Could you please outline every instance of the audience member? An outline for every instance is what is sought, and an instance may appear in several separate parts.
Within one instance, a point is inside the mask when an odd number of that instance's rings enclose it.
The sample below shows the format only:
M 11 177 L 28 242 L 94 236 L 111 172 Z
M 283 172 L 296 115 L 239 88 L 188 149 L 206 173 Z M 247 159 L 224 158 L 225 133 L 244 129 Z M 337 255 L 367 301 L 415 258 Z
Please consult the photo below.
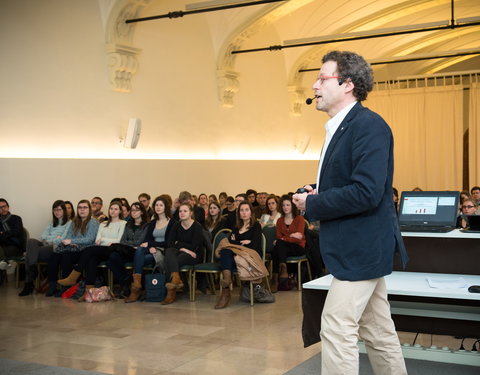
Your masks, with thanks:
M 399 206 L 398 208 L 399 199 L 399 195 L 398 190 L 394 187 L 392 187 L 393 193 L 393 200 L 395 208 L 395 211 L 398 212 Z
M 126 303 L 136 302 L 141 297 L 141 281 L 144 265 L 154 265 L 163 261 L 164 250 L 174 222 L 171 217 L 170 201 L 164 196 L 159 196 L 153 201 L 154 215 L 154 219 L 149 224 L 146 230 L 145 240 L 135 252 L 134 256 L 133 275 L 133 281 L 131 287 L 130 295 L 125 300 Z
M 256 201 L 258 205 L 254 208 L 255 217 L 259 220 L 261 216 L 267 212 L 267 208 L 266 204 L 268 195 L 266 192 L 261 192 L 257 194 Z
M 179 195 L 179 203 L 182 204 L 189 204 L 193 207 L 195 220 L 198 221 L 203 227 L 205 224 L 205 212 L 203 208 L 199 207 L 196 205 L 192 194 L 187 191 L 182 191 Z M 178 209 L 177 209 L 174 214 L 173 216 L 175 220 L 175 221 L 179 221 Z
M 413 191 L 423 191 L 420 187 L 416 187 L 411 190 Z
M 209 203 L 214 202 L 218 202 L 218 200 L 215 194 L 210 194 L 208 197 L 208 201 Z
M 85 293 L 78 301 L 83 301 L 89 289 L 94 287 L 97 271 L 97 267 L 100 262 L 108 259 L 113 250 L 112 244 L 119 243 L 123 235 L 126 223 L 122 218 L 122 204 L 120 200 L 113 200 L 108 209 L 108 219 L 100 224 L 97 233 L 94 246 L 88 246 L 82 251 L 79 258 L 73 256 L 74 260 L 78 259 L 77 265 L 73 267 L 70 274 L 65 278 L 58 280 L 58 284 L 67 287 L 75 284 L 84 270 L 85 272 L 85 280 L 86 288 Z M 72 253 L 65 253 L 64 257 L 72 256 Z
M 303 217 L 299 215 L 297 207 L 293 204 L 292 199 L 289 195 L 284 195 L 280 200 L 280 204 L 281 218 L 277 220 L 276 229 L 276 239 L 272 254 L 273 265 L 272 272 L 272 284 L 271 288 L 273 293 L 276 292 L 280 284 L 280 290 L 282 285 L 288 281 L 288 273 L 286 261 L 287 257 L 292 256 L 299 256 L 305 254 L 305 244 L 306 242 L 304 233 L 305 229 L 305 222 Z
M 151 197 L 149 194 L 145 193 L 141 193 L 138 197 L 138 201 L 143 204 L 146 210 L 148 219 L 150 221 L 154 213 L 152 208 L 150 205 Z
M 244 246 L 257 251 L 262 257 L 262 230 L 260 225 L 254 216 L 252 205 L 247 201 L 240 201 L 236 215 L 236 224 L 228 238 L 230 243 Z M 232 282 L 232 273 L 236 271 L 236 264 L 234 258 L 234 253 L 228 249 L 222 249 L 220 252 L 220 259 L 222 274 L 221 284 L 222 292 L 214 309 L 222 309 L 228 306 L 231 297 L 230 290 L 230 286 Z M 264 291 L 259 283 L 255 288 L 255 294 L 258 295 Z
M 54 246 L 59 245 L 64 238 L 71 223 L 68 216 L 65 203 L 61 200 L 56 200 L 52 206 L 52 220 L 43 232 L 41 236 L 41 241 L 33 238 L 29 239 L 26 246 L 25 265 L 25 282 L 23 290 L 19 294 L 19 296 L 26 296 L 32 294 L 34 290 L 34 281 L 37 276 L 37 266 L 38 261 L 48 262 L 49 259 L 53 251 Z
M 62 277 L 67 277 L 72 272 L 74 264 L 78 262 L 82 251 L 87 247 L 95 244 L 95 240 L 99 226 L 99 222 L 92 217 L 92 208 L 89 200 L 81 200 L 77 205 L 77 214 L 68 228 L 64 238 L 58 246 L 53 249 L 53 252 L 48 261 L 48 278 L 49 286 L 46 295 L 48 297 L 55 295 L 59 296 L 62 294 L 57 292 L 57 281 L 58 269 L 60 266 L 62 273 Z
M 222 210 L 222 214 L 223 216 L 227 215 L 231 212 L 235 212 L 235 200 L 232 196 L 228 196 L 225 201 L 225 206 Z
M 227 209 L 226 203 L 228 196 L 226 192 L 221 192 L 219 195 L 218 200 L 220 204 L 220 205 L 222 212 L 226 207 Z
M 241 202 L 246 201 L 247 201 L 247 197 L 246 194 L 240 193 L 235 196 L 234 205 L 234 209 L 233 211 L 229 211 L 226 218 L 225 227 L 226 228 L 233 230 L 236 226 L 237 222 L 237 211 L 239 206 Z
M 205 193 L 201 193 L 198 197 L 198 204 L 197 206 L 202 208 L 204 211 L 205 218 L 207 216 L 208 212 L 208 199 L 206 194 Z
M 472 198 L 471 197 L 471 196 L 469 192 L 466 190 L 464 190 L 460 192 L 460 203 L 461 203 L 466 199 Z
M 477 212 L 478 206 L 474 199 L 472 198 L 468 198 L 463 201 L 461 205 L 461 212 L 457 220 L 457 227 L 460 228 L 464 228 L 468 227 L 468 221 L 466 217 L 466 216 L 471 215 L 477 215 Z
M 182 203 L 178 210 L 180 222 L 174 224 L 170 235 L 168 239 L 168 246 L 165 252 L 165 259 L 166 273 L 169 277 L 170 281 L 166 283 L 167 295 L 162 304 L 170 304 L 174 302 L 176 298 L 176 292 L 183 288 L 183 283 L 180 276 L 179 269 L 184 265 L 193 265 L 203 261 L 203 255 L 205 250 L 202 245 L 204 240 L 202 227 L 198 222 L 194 220 L 194 215 L 193 208 L 190 204 Z
M 210 234 L 211 239 L 212 241 L 218 231 L 225 227 L 226 219 L 221 214 L 220 208 L 220 204 L 216 201 L 212 201 L 209 205 L 209 212 L 206 219 L 205 224 L 205 228 Z
M 75 216 L 75 210 L 72 203 L 69 201 L 64 201 L 66 208 L 67 212 L 67 216 L 69 220 L 73 220 L 73 219 Z
M 131 218 L 130 215 L 130 211 L 131 207 L 127 199 L 125 198 L 121 198 L 120 200 L 122 204 L 122 216 L 124 220 L 128 222 Z
M 256 207 L 258 204 L 256 200 L 257 193 L 256 191 L 252 189 L 248 189 L 245 194 L 246 196 L 246 198 L 253 207 Z
M 131 215 L 131 220 L 127 222 L 123 235 L 118 244 L 112 244 L 113 251 L 110 255 L 107 261 L 107 266 L 111 269 L 115 279 L 121 286 L 122 297 L 129 297 L 130 293 L 130 286 L 131 280 L 125 268 L 125 264 L 128 262 L 133 262 L 134 256 L 137 249 L 145 240 L 148 222 L 147 214 L 144 206 L 139 202 L 132 203 L 130 211 Z
M 23 223 L 21 217 L 10 213 L 10 208 L 8 203 L 5 198 L 0 198 L 0 270 L 5 270 L 8 266 L 6 261 L 7 257 L 21 256 L 23 252 L 23 244 L 24 232 Z
M 99 223 L 105 220 L 106 220 L 106 215 L 102 212 L 103 202 L 102 198 L 98 197 L 94 197 L 91 201 L 92 217 L 96 219 Z
M 474 200 L 477 206 L 478 207 L 480 207 L 480 188 L 479 186 L 475 186 L 471 188 L 471 196 Z M 477 209 L 477 215 L 480 215 L 480 208 L 478 208 Z
M 267 202 L 267 208 L 266 213 L 263 214 L 260 219 L 259 222 L 262 227 L 262 228 L 266 226 L 275 226 L 277 222 L 277 221 L 281 216 L 280 212 L 278 211 L 279 209 L 279 199 L 273 194 L 268 197 Z

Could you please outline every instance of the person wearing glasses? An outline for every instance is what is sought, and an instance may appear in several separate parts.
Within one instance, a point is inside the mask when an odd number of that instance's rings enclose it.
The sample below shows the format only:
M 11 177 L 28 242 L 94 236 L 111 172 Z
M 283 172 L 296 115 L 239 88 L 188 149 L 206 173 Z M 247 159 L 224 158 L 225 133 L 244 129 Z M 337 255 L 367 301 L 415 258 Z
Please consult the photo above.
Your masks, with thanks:
M 59 297 L 66 288 L 63 288 L 57 291 L 57 282 L 58 270 L 60 266 L 64 278 L 68 276 L 72 271 L 74 266 L 78 261 L 82 252 L 86 247 L 94 245 L 99 226 L 99 222 L 92 217 L 92 208 L 90 202 L 84 199 L 79 201 L 77 205 L 77 213 L 60 244 L 53 249 L 53 252 L 48 261 L 48 289 L 46 293 L 46 297 L 50 297 L 54 295 Z
M 68 215 L 66 206 L 64 200 L 56 200 L 52 206 L 52 220 L 45 229 L 41 236 L 41 240 L 39 240 L 32 238 L 27 241 L 25 260 L 25 282 L 23 290 L 19 294 L 19 296 L 26 296 L 32 294 L 34 289 L 34 281 L 37 276 L 37 268 L 36 266 L 39 261 L 47 262 L 53 251 L 54 246 L 58 246 L 65 237 L 67 231 L 71 223 Z
M 373 87 L 374 80 L 371 66 L 358 54 L 346 51 L 332 51 L 323 56 L 323 63 L 313 87 L 317 110 L 327 113 L 330 118 L 325 125 L 326 135 L 320 158 L 316 184 L 303 186 L 307 192 L 293 194 L 293 201 L 300 210 L 305 210 L 310 220 L 320 220 L 319 241 L 321 254 L 325 264 L 333 277 L 321 315 L 321 337 L 322 347 L 321 374 L 359 374 L 358 339 L 362 339 L 366 346 L 369 359 L 375 374 L 407 374 L 400 344 L 391 315 L 384 276 L 392 273 L 394 256 L 398 251 L 404 266 L 408 260 L 398 223 L 392 198 L 393 165 L 393 137 L 391 129 L 381 117 L 361 104 Z
M 466 198 L 468 199 L 464 199 L 461 205 L 461 212 L 457 220 L 457 228 L 464 228 L 468 227 L 468 221 L 466 220 L 466 216 L 471 215 L 477 215 L 477 212 L 478 206 L 476 202 L 473 198 Z
M 97 197 L 92 198 L 91 203 L 92 213 L 92 217 L 94 218 L 100 223 L 106 220 L 106 216 L 103 212 L 102 209 L 103 205 L 103 201 L 102 198 L 101 198 L 97 196 Z
M 122 219 L 122 202 L 119 200 L 114 200 L 109 204 L 108 215 L 108 219 L 100 224 L 96 235 L 94 244 L 85 248 L 81 253 L 79 258 L 72 252 L 64 254 L 64 257 L 72 257 L 72 263 L 74 263 L 73 259 L 77 260 L 77 264 L 73 268 L 68 276 L 58 281 L 59 284 L 65 287 L 74 285 L 81 274 L 85 270 L 85 279 L 86 289 L 85 294 L 90 289 L 94 287 L 98 264 L 102 261 L 106 261 L 114 249 L 111 245 L 120 242 L 124 232 L 126 221 Z M 86 294 L 78 300 L 83 301 Z
M 7 257 L 21 256 L 23 252 L 23 238 L 24 234 L 23 223 L 21 217 L 10 213 L 10 208 L 6 199 L 0 197 L 0 270 L 5 270 L 8 268 Z
M 146 210 L 149 222 L 154 214 L 154 211 L 150 205 L 151 200 L 151 196 L 149 194 L 145 193 L 141 193 L 138 197 L 138 201 L 143 204 Z

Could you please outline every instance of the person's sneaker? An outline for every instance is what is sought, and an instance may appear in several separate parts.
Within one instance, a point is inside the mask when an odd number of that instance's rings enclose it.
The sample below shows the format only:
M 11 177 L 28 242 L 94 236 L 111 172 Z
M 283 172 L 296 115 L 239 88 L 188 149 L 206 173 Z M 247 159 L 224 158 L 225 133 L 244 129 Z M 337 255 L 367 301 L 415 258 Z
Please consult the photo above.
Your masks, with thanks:
M 7 261 L 6 263 L 3 259 L 1 262 L 0 260 L 0 270 L 7 270 L 8 266 Z
M 272 293 L 265 289 L 259 284 L 254 287 L 254 298 L 255 302 L 260 303 L 271 303 L 275 302 L 275 297 Z

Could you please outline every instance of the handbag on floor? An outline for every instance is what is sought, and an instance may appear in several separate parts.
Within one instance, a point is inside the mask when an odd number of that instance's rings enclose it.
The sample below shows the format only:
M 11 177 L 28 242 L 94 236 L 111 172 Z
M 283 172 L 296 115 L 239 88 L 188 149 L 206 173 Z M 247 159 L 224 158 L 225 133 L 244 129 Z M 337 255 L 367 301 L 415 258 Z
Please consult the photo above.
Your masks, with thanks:
M 159 267 L 155 266 L 151 273 L 145 275 L 145 301 L 150 302 L 161 302 L 165 299 L 166 295 L 166 287 L 165 289 L 166 278 L 165 273 L 161 272 L 160 271 Z
M 90 303 L 95 302 L 100 302 L 112 300 L 114 299 L 114 297 L 109 287 L 105 286 L 102 286 L 98 288 L 92 288 L 88 290 L 86 295 L 85 297 L 85 301 Z

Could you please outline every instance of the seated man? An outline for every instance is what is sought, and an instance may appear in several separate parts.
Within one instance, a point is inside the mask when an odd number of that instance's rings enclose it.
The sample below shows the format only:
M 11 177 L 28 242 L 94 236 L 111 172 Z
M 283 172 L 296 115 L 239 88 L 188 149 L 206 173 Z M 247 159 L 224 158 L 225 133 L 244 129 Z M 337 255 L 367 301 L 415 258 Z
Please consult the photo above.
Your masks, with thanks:
M 17 256 L 21 256 L 23 252 L 23 223 L 21 217 L 10 213 L 8 201 L 0 197 L 0 269 L 6 269 L 7 265 L 5 261 L 8 257 Z
M 138 197 L 138 201 L 144 206 L 147 213 L 148 220 L 149 222 L 152 218 L 154 214 L 153 208 L 152 208 L 150 204 L 151 200 L 151 196 L 149 194 L 145 193 L 141 193 Z
M 266 201 L 267 203 L 268 194 L 265 192 L 261 192 L 257 194 L 256 200 L 258 204 L 258 206 L 254 207 L 254 211 L 256 219 L 260 219 L 260 218 L 263 214 L 267 213 L 267 208 Z
M 479 215 L 480 215 L 480 187 L 478 186 L 474 186 L 471 190 L 471 195 L 472 197 L 475 201 L 478 208 L 476 214 Z
M 232 230 L 235 228 L 236 224 L 236 213 L 239 206 L 241 202 L 246 201 L 248 199 L 246 194 L 240 193 L 235 196 L 234 206 L 235 208 L 227 213 L 225 224 L 225 228 L 231 229 Z
M 91 201 L 92 213 L 92 217 L 96 219 L 99 222 L 106 220 L 106 215 L 102 212 L 103 202 L 102 198 L 98 197 L 94 197 Z

